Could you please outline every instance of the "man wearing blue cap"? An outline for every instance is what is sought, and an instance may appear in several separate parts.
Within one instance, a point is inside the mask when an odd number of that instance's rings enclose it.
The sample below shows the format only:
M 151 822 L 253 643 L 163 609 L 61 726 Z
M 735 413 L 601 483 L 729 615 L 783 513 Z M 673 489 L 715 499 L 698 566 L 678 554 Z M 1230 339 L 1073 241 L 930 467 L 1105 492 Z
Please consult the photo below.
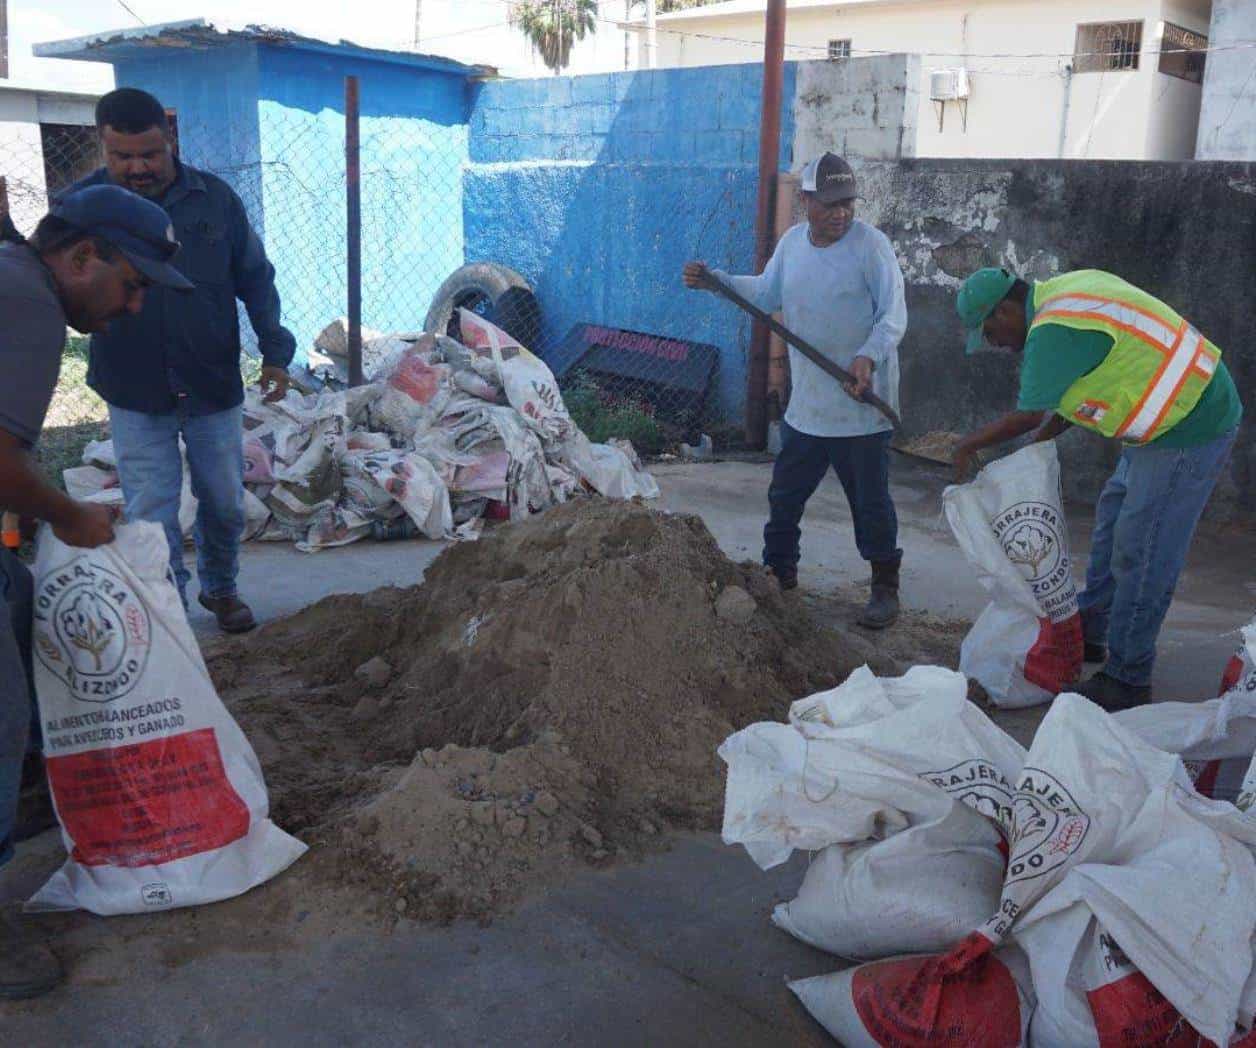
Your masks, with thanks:
M 239 544 L 244 525 L 243 490 L 241 347 L 237 300 L 243 303 L 257 335 L 268 402 L 284 396 L 296 340 L 281 324 L 275 273 L 237 195 L 224 181 L 178 161 L 163 106 L 151 94 L 127 87 L 101 97 L 95 113 L 106 165 L 79 185 L 121 185 L 161 205 L 169 213 L 184 250 L 175 264 L 195 287 L 187 296 L 152 293 L 144 310 L 93 336 L 88 382 L 109 405 L 112 434 L 128 518 L 161 522 L 169 540 L 172 568 L 186 605 L 189 574 L 184 564 L 182 531 L 178 518 L 183 466 L 178 440 L 182 437 L 198 507 L 195 531 L 200 604 L 213 613 L 224 632 L 244 632 L 256 626 L 254 615 L 237 591 Z
M 1228 459 L 1243 412 L 1235 385 L 1218 348 L 1170 306 L 1114 275 L 1098 270 L 1075 271 L 1031 285 L 1005 269 L 987 268 L 970 275 L 959 292 L 957 309 L 968 332 L 969 353 L 986 344 L 1021 354 L 1019 409 L 967 436 L 956 449 L 955 466 L 961 481 L 969 472 L 976 452 L 1037 430 L 1037 439 L 1051 439 L 1072 424 L 1124 442 L 1124 450 L 1098 501 L 1085 589 L 1079 598 L 1088 662 L 1104 662 L 1104 668 L 1076 689 L 1109 711 L 1148 703 L 1157 639 L 1198 521 Z
M 6 222 L 0 250 L 0 362 L 4 380 L 0 385 L 0 509 L 48 523 L 60 540 L 74 547 L 93 548 L 113 540 L 114 512 L 102 505 L 75 501 L 44 481 L 31 459 L 30 450 L 38 439 L 58 378 L 67 324 L 82 332 L 103 332 L 113 318 L 137 314 L 151 285 L 186 291 L 192 286 L 169 263 L 179 248 L 168 217 L 158 206 L 118 187 L 97 187 L 66 196 L 39 224 L 27 242 Z M 0 547 L 0 750 L 0 866 L 11 858 L 17 804 L 33 707 L 31 648 L 33 583 L 29 572 L 11 551 Z M 0 914 L 0 1000 L 34 996 L 51 989 L 60 979 L 60 966 L 44 945 L 32 941 L 11 916 Z

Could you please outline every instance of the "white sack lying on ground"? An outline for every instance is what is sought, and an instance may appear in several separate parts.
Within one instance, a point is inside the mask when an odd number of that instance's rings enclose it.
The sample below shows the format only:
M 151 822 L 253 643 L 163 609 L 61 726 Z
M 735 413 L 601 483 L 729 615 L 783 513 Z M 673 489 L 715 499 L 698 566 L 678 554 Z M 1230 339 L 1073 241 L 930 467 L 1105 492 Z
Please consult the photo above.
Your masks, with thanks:
M 1203 797 L 1193 789 L 1180 758 L 1147 744 L 1120 721 L 1078 695 L 1063 694 L 1054 701 L 1014 782 L 1012 843 L 1000 900 L 987 920 L 948 953 L 865 965 L 851 972 L 801 982 L 793 987 L 812 1013 L 846 1044 L 1024 1044 L 1023 1031 L 1014 1039 L 1010 1014 L 1023 1024 L 1037 994 L 1031 1043 L 1049 1045 L 1165 1044 L 1166 1033 L 1180 1032 L 1190 1045 L 1202 1037 L 1223 1045 L 1232 1042 L 1237 1020 L 1249 1024 L 1256 999 L 1252 945 L 1256 922 L 1256 822 L 1233 805 Z M 1023 947 L 1034 983 L 1017 977 L 1009 946 Z M 972 991 L 985 985 L 994 970 L 1003 989 Z M 998 1009 L 977 1012 L 973 1001 L 999 1001 Z M 979 1017 L 997 1014 L 1004 1020 L 994 1025 Z M 1011 973 L 1010 981 L 991 961 L 995 959 Z
M 789 724 L 757 723 L 730 737 L 718 751 L 728 766 L 724 823 L 724 842 L 742 844 L 763 869 L 785 862 L 793 849 L 824 850 L 811 865 L 796 899 L 775 909 L 773 922 L 798 938 L 843 957 L 862 958 L 947 948 L 988 916 L 1000 894 L 1011 814 L 1011 783 L 1023 763 L 1024 750 L 967 700 L 964 677 L 935 667 L 917 667 L 900 679 L 879 680 L 864 666 L 839 687 L 793 704 Z
M 1027 1034 L 1036 1003 L 1028 964 L 1022 951 L 1012 943 L 992 952 L 974 934 L 973 941 L 945 956 L 913 955 L 877 961 L 831 974 L 790 982 L 789 986 L 810 1013 L 846 1048 L 880 1048 L 884 1046 L 940 1046 L 944 1048 L 1019 1048 L 1030 1043 Z
M 1220 698 L 1203 702 L 1159 702 L 1114 714 L 1116 720 L 1152 745 L 1181 757 L 1197 791 L 1205 796 L 1234 803 L 1238 799 L 1244 778 L 1256 749 L 1256 692 L 1239 687 L 1225 693 Z
M 1249 850 L 1256 841 L 1256 826 L 1231 805 L 1203 798 L 1193 790 L 1179 758 L 1147 743 L 1114 717 L 1077 695 L 1061 695 L 1053 704 L 1033 741 L 1016 794 L 1017 841 L 1012 850 L 1001 910 L 986 927 L 992 936 L 1009 929 L 1027 950 L 1040 1000 L 1042 1029 L 1061 1029 L 1073 1045 L 1099 1044 L 1098 1033 L 1078 1041 L 1077 1016 L 1089 1009 L 1095 1029 L 1154 1030 L 1166 1009 L 1153 995 L 1126 992 L 1138 979 L 1105 996 L 1113 1001 L 1110 1012 L 1102 999 L 1089 999 L 1081 972 L 1097 942 L 1090 916 L 1119 947 L 1123 958 L 1202 1036 L 1225 1045 L 1234 1030 L 1242 993 L 1252 967 L 1251 939 L 1256 926 L 1256 865 Z
M 984 468 L 971 483 L 947 487 L 943 494 L 945 515 L 969 564 L 992 599 L 962 642 L 960 670 L 983 686 L 996 706 L 1019 707 L 1045 702 L 1077 681 L 1082 667 L 1083 639 L 1059 484 L 1059 464 L 1054 442 L 1034 443 Z
M 46 527 L 41 533 L 35 567 L 35 680 L 51 791 L 69 859 L 27 905 L 33 909 L 86 909 L 101 915 L 142 912 L 201 904 L 238 895 L 278 874 L 307 849 L 270 822 L 266 787 L 252 748 L 216 694 L 168 571 L 169 550 L 160 525 L 138 523 L 119 526 L 114 543 L 90 552 L 65 546 Z

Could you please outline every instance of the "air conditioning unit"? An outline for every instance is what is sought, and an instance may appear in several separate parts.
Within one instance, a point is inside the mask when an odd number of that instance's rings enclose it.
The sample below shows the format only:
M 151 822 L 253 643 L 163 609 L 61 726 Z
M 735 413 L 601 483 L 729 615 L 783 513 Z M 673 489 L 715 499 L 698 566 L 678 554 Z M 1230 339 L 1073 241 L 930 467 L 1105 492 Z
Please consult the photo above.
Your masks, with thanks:
M 969 81 L 967 69 L 962 67 L 936 70 L 931 75 L 930 97 L 934 101 L 942 102 L 956 100 L 963 100 L 969 98 Z

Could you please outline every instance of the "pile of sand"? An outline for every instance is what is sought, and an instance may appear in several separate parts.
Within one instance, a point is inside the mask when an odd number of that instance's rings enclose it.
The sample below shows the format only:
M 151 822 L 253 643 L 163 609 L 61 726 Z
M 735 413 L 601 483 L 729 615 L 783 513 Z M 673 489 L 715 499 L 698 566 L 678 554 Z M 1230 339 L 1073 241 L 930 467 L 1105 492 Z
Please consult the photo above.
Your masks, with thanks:
M 640 851 L 665 828 L 718 826 L 724 777 L 715 750 L 727 734 L 753 721 L 782 718 L 793 699 L 836 684 L 868 657 L 870 646 L 818 627 L 797 601 L 784 597 L 761 568 L 729 562 L 698 517 L 661 514 L 634 503 L 579 500 L 442 553 L 420 587 L 330 598 L 210 656 L 210 672 L 263 762 L 278 824 L 324 846 L 322 866 L 338 878 L 370 888 L 396 912 L 428 919 L 487 913 L 573 862 L 600 863 Z

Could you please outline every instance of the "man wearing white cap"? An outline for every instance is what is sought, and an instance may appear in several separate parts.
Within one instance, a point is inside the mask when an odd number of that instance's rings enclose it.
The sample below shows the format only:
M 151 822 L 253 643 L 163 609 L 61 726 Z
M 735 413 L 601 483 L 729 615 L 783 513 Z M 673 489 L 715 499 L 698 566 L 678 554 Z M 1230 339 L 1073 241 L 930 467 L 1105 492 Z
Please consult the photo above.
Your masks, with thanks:
M 765 312 L 782 311 L 785 325 L 855 377 L 856 383 L 843 393 L 828 374 L 790 347 L 792 391 L 782 427 L 782 449 L 776 460 L 769 495 L 770 519 L 765 527 L 763 560 L 785 590 L 796 586 L 801 522 L 806 503 L 830 467 L 836 472 L 851 507 L 857 551 L 871 566 L 873 592 L 858 621 L 868 628 L 885 628 L 897 619 L 901 551 L 897 544 L 897 520 L 887 481 L 891 425 L 879 410 L 857 399 L 869 388 L 897 411 L 899 375 L 898 346 L 907 324 L 903 277 L 891 243 L 882 232 L 854 217 L 857 186 L 853 171 L 843 159 L 828 152 L 805 168 L 800 185 L 808 219 L 784 233 L 761 276 L 730 276 L 696 261 L 684 266 L 684 282 L 690 288 L 709 289 L 712 274 Z

